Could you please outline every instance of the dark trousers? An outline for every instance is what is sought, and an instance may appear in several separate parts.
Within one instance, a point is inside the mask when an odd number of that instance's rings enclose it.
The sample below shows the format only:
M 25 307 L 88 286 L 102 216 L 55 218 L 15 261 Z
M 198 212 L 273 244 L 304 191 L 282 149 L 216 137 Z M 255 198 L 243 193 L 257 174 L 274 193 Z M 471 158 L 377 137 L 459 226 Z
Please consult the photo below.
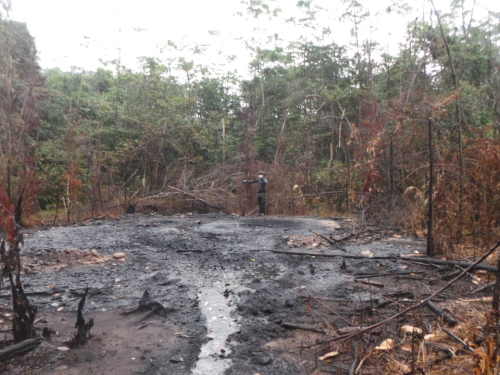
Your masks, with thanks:
M 266 193 L 258 193 L 258 197 L 257 199 L 259 206 L 259 213 L 261 214 L 265 214 L 266 202 Z

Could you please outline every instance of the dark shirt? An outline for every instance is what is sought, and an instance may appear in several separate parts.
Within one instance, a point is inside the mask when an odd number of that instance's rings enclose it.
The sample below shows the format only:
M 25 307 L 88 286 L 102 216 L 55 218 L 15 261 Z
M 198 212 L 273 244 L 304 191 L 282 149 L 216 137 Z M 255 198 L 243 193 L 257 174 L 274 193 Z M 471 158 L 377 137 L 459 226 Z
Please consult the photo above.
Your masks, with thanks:
M 260 179 L 252 180 L 246 180 L 246 183 L 257 183 L 258 185 L 258 193 L 266 193 L 266 189 L 267 181 L 265 178 L 262 179 L 258 178 Z

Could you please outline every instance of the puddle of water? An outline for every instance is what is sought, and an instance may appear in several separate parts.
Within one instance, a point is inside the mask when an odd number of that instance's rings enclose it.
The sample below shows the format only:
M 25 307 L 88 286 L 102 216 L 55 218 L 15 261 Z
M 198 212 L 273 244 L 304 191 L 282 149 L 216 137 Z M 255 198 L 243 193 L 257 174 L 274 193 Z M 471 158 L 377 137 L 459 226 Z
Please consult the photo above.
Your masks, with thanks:
M 206 319 L 207 329 L 207 336 L 212 339 L 202 346 L 196 366 L 192 371 L 192 375 L 216 375 L 223 374 L 226 369 L 231 365 L 231 360 L 226 358 L 219 358 L 220 354 L 226 356 L 231 353 L 226 344 L 226 340 L 229 335 L 237 331 L 238 326 L 233 320 L 231 314 L 235 308 L 235 303 L 232 307 L 228 305 L 234 297 L 230 294 L 227 298 L 222 295 L 226 288 L 224 282 L 217 281 L 210 286 L 201 288 L 198 296 L 200 300 L 200 308 Z

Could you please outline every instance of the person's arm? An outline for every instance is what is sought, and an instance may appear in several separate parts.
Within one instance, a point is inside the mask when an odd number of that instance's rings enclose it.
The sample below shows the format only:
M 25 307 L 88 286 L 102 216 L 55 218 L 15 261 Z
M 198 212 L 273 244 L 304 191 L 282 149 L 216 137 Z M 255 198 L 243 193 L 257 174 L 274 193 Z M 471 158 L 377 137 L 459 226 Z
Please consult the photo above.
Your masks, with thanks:
M 259 182 L 259 180 L 243 180 L 243 183 L 255 183 Z

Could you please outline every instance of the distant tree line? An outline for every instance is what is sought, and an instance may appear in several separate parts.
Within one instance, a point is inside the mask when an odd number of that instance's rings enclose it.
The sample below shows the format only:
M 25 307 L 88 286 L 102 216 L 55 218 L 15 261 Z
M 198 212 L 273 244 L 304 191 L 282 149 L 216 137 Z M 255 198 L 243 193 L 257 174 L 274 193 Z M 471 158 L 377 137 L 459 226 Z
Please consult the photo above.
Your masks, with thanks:
M 428 20 L 416 19 L 400 32 L 407 36 L 396 55 L 382 54 L 376 41 L 362 39 L 355 31 L 366 21 L 366 14 L 359 2 L 347 1 L 344 18 L 353 21 L 353 46 L 340 46 L 332 42 L 324 29 L 319 37 L 297 40 L 290 44 L 246 42 L 253 57 L 248 78 L 241 79 L 234 73 L 219 74 L 214 69 L 182 58 L 166 60 L 150 57 L 140 58 L 140 70 L 130 70 L 117 59 L 90 73 L 76 67 L 67 73 L 56 68 L 43 71 L 37 66 L 36 46 L 25 25 L 2 17 L 0 27 L 0 186 L 14 203 L 18 220 L 47 209 L 64 212 L 68 221 L 99 213 L 112 205 L 126 205 L 139 190 L 142 197 L 158 194 L 173 186 L 187 192 L 205 192 L 222 201 L 228 211 L 249 211 L 254 198 L 239 181 L 265 167 L 269 178 L 271 195 L 275 200 L 269 211 L 279 214 L 348 212 L 402 227 L 415 234 L 426 235 L 429 205 L 432 200 L 435 244 L 438 251 L 446 251 L 465 240 L 489 244 L 499 233 L 500 211 L 500 61 L 498 13 L 475 23 L 455 0 L 448 15 L 434 11 Z M 257 18 L 268 12 L 278 17 L 264 2 L 253 2 L 246 12 Z M 314 17 L 310 4 L 301 4 Z M 430 176 L 430 156 L 435 166 Z M 430 140 L 435 148 L 429 155 Z

